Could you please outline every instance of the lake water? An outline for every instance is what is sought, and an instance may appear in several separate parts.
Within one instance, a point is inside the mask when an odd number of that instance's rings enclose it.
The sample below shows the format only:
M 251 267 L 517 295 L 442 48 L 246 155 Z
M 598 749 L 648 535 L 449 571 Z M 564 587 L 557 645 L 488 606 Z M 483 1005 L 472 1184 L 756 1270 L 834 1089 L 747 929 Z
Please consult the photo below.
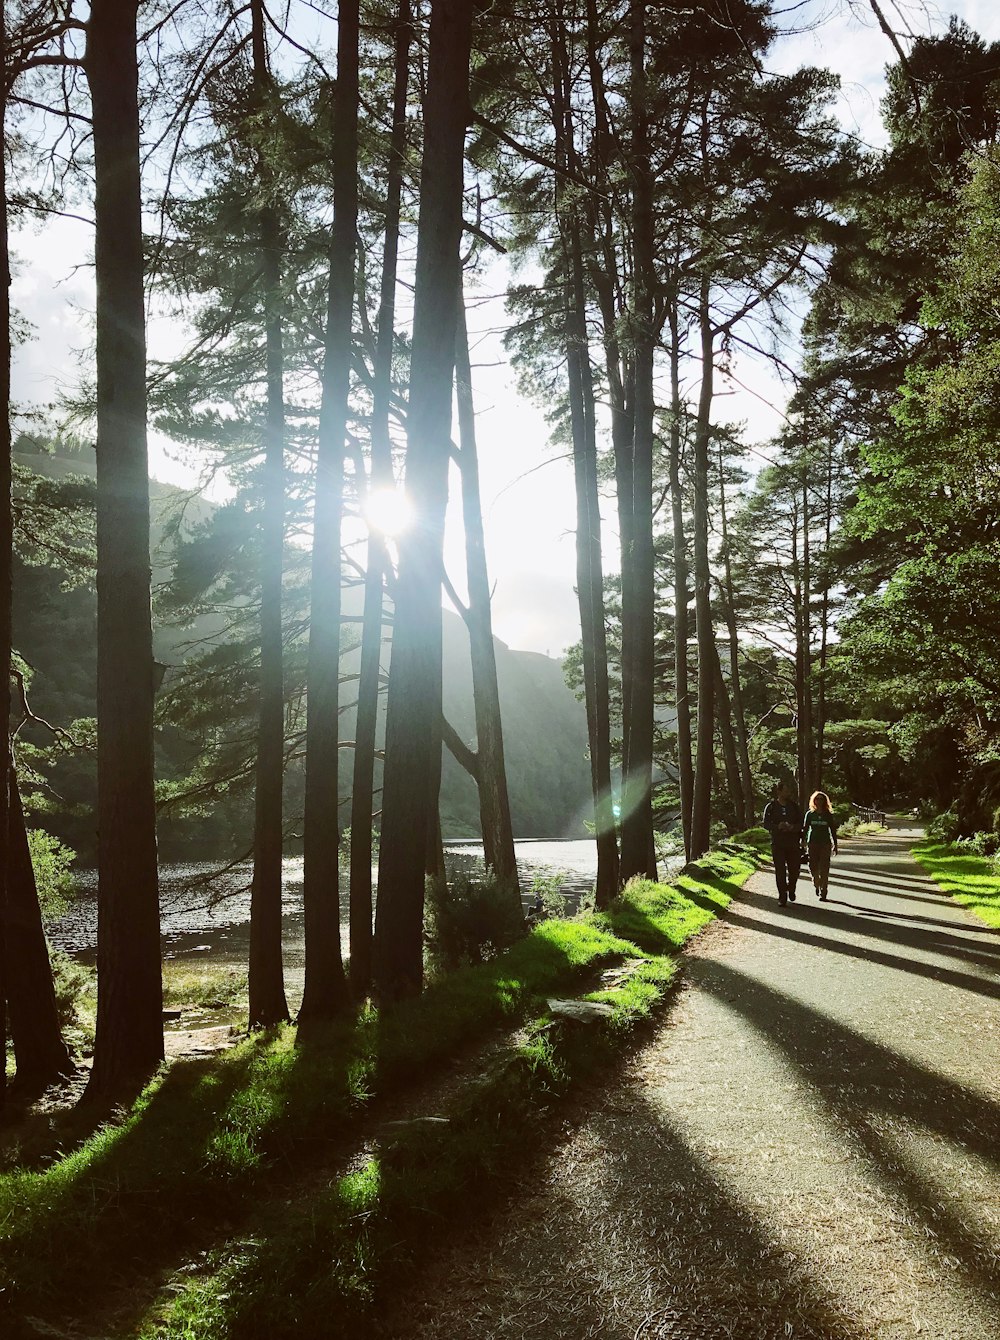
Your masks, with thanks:
M 245 969 L 248 960 L 251 863 L 243 862 L 221 875 L 213 864 L 167 865 L 161 868 L 161 934 L 164 959 L 206 960 L 219 966 Z M 563 894 L 571 905 L 592 889 L 596 873 L 596 846 L 592 839 L 563 841 L 547 840 L 522 840 L 514 843 L 525 905 L 532 901 L 531 886 L 535 877 L 559 877 Z M 96 871 L 83 871 L 77 875 L 81 893 L 61 922 L 50 931 L 50 942 L 86 962 L 95 961 L 97 912 Z M 302 858 L 289 858 L 283 862 L 283 939 L 285 963 L 291 980 L 301 973 L 304 951 L 302 905 Z M 446 866 L 451 874 L 483 872 L 482 843 L 453 842 L 445 845 Z M 341 922 L 345 953 L 347 949 L 347 892 L 345 880 L 341 890 Z

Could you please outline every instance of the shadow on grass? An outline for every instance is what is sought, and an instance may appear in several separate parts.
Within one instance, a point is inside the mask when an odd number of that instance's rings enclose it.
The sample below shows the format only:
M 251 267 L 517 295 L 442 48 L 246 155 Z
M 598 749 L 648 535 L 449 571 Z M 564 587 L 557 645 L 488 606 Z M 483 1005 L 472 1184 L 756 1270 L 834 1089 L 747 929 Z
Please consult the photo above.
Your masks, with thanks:
M 513 947 L 504 959 L 456 974 L 404 1006 L 331 1025 L 300 1041 L 291 1027 L 253 1037 L 225 1057 L 178 1062 L 145 1093 L 130 1116 L 96 1134 L 86 1146 L 35 1178 L 20 1171 L 0 1180 L 0 1222 L 3 1226 L 4 1254 L 0 1270 L 0 1320 L 9 1328 L 26 1311 L 75 1319 L 113 1299 L 125 1280 L 134 1296 L 157 1283 L 142 1278 L 191 1258 L 255 1213 L 263 1191 L 273 1195 L 286 1181 L 335 1157 L 346 1139 L 355 1139 L 356 1113 L 382 1095 L 451 1062 L 460 1046 L 488 1037 L 500 1024 L 518 1022 L 546 992 L 570 990 L 601 962 L 630 948 L 605 933 L 579 923 L 552 922 Z

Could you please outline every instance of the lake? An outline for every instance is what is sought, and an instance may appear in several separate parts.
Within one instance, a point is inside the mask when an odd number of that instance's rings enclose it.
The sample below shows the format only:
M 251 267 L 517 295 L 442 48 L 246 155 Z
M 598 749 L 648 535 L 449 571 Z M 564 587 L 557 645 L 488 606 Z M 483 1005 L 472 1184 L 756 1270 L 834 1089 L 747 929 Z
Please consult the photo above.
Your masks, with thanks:
M 209 863 L 161 866 L 161 935 L 164 958 L 208 962 L 218 966 L 245 969 L 248 960 L 251 862 L 243 862 L 220 876 L 217 866 Z M 515 847 L 525 906 L 532 902 L 531 883 L 537 877 L 560 876 L 562 891 L 570 906 L 591 890 L 596 876 L 596 847 L 593 839 L 561 840 L 517 840 Z M 77 872 L 81 895 L 48 936 L 53 944 L 87 963 L 95 962 L 97 913 L 96 870 Z M 286 859 L 283 864 L 283 939 L 285 963 L 291 987 L 300 979 L 303 965 L 302 857 Z M 483 872 L 482 843 L 450 842 L 445 844 L 446 865 L 451 875 Z M 343 945 L 347 952 L 347 887 L 344 879 L 341 890 L 341 918 Z

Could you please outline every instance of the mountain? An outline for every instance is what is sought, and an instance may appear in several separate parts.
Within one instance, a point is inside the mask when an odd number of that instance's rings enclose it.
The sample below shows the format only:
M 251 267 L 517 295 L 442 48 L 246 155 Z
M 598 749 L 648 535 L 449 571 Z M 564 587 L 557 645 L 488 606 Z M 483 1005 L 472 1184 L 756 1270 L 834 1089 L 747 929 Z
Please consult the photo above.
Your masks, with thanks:
M 537 653 L 516 651 L 495 640 L 513 828 L 517 837 L 583 837 L 590 808 L 590 782 L 585 711 L 565 683 L 561 662 Z M 96 713 L 96 597 L 91 587 L 66 588 L 59 570 L 17 564 L 14 594 L 14 645 L 32 667 L 31 704 L 36 713 L 59 726 Z M 66 753 L 52 771 L 45 824 L 89 861 L 94 858 L 94 756 Z M 200 818 L 161 825 L 161 852 L 167 860 L 198 860 L 227 853 L 248 841 L 250 809 L 243 799 Z M 468 746 L 475 747 L 475 722 L 468 638 L 460 617 L 444 610 L 444 713 Z M 472 837 L 480 834 L 476 785 L 446 750 L 443 762 L 441 803 L 443 837 Z M 183 504 L 193 524 L 211 519 L 213 507 L 163 483 L 152 480 L 154 583 L 168 579 L 171 559 L 163 544 L 164 512 Z M 65 455 L 51 455 L 22 439 L 15 460 L 28 468 L 56 479 L 71 473 L 94 476 L 93 452 L 84 448 Z M 196 629 L 154 628 L 154 654 L 161 663 L 176 664 L 188 642 L 218 637 L 225 621 L 219 618 Z M 174 732 L 158 732 L 157 757 L 165 776 L 181 774 L 192 747 Z M 31 744 L 50 744 L 50 738 L 37 727 L 25 732 Z M 353 738 L 353 711 L 346 710 L 342 719 L 343 738 Z M 343 671 L 355 670 L 356 653 L 345 654 Z M 288 789 L 292 804 L 299 789 L 295 778 Z

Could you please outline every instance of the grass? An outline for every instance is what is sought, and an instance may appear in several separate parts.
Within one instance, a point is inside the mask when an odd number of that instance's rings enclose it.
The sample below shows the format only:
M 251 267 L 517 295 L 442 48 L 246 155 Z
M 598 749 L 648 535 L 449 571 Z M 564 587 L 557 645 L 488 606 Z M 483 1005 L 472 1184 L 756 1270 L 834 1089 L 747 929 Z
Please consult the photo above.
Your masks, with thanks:
M 913 847 L 913 856 L 940 886 L 990 927 L 1000 930 L 1000 876 L 994 859 L 965 852 L 952 844 L 941 843 L 928 840 Z
M 634 881 L 608 912 L 575 921 L 546 921 L 494 962 L 451 974 L 416 1000 L 381 1015 L 373 1009 L 305 1044 L 291 1026 L 251 1038 L 226 1055 L 176 1064 L 153 1080 L 126 1118 L 99 1131 L 46 1169 L 12 1171 L 0 1178 L 0 1324 L 26 1314 L 79 1319 L 103 1304 L 125 1279 L 151 1276 L 224 1242 L 167 1306 L 149 1314 L 143 1337 L 262 1337 L 296 1330 L 321 1334 L 332 1315 L 364 1321 L 380 1284 L 412 1263 L 440 1225 L 476 1206 L 526 1147 L 546 1107 L 573 1083 L 614 1059 L 625 1041 L 664 1001 L 675 972 L 674 952 L 718 913 L 760 862 L 755 848 L 743 847 L 712 855 L 684 873 L 674 887 Z M 526 1025 L 522 1041 L 489 1074 L 464 1091 L 445 1124 L 412 1130 L 344 1177 L 321 1176 L 324 1160 L 336 1159 L 339 1140 L 360 1138 L 364 1113 L 374 1097 L 397 1090 L 453 1057 L 459 1047 L 513 1025 Z M 544 999 L 585 989 L 602 966 L 638 959 L 637 970 L 614 987 L 588 994 L 613 1008 L 597 1029 L 553 1020 Z M 233 1238 L 233 1224 L 250 1220 L 253 1234 Z M 305 1175 L 309 1182 L 289 1200 L 287 1187 Z

